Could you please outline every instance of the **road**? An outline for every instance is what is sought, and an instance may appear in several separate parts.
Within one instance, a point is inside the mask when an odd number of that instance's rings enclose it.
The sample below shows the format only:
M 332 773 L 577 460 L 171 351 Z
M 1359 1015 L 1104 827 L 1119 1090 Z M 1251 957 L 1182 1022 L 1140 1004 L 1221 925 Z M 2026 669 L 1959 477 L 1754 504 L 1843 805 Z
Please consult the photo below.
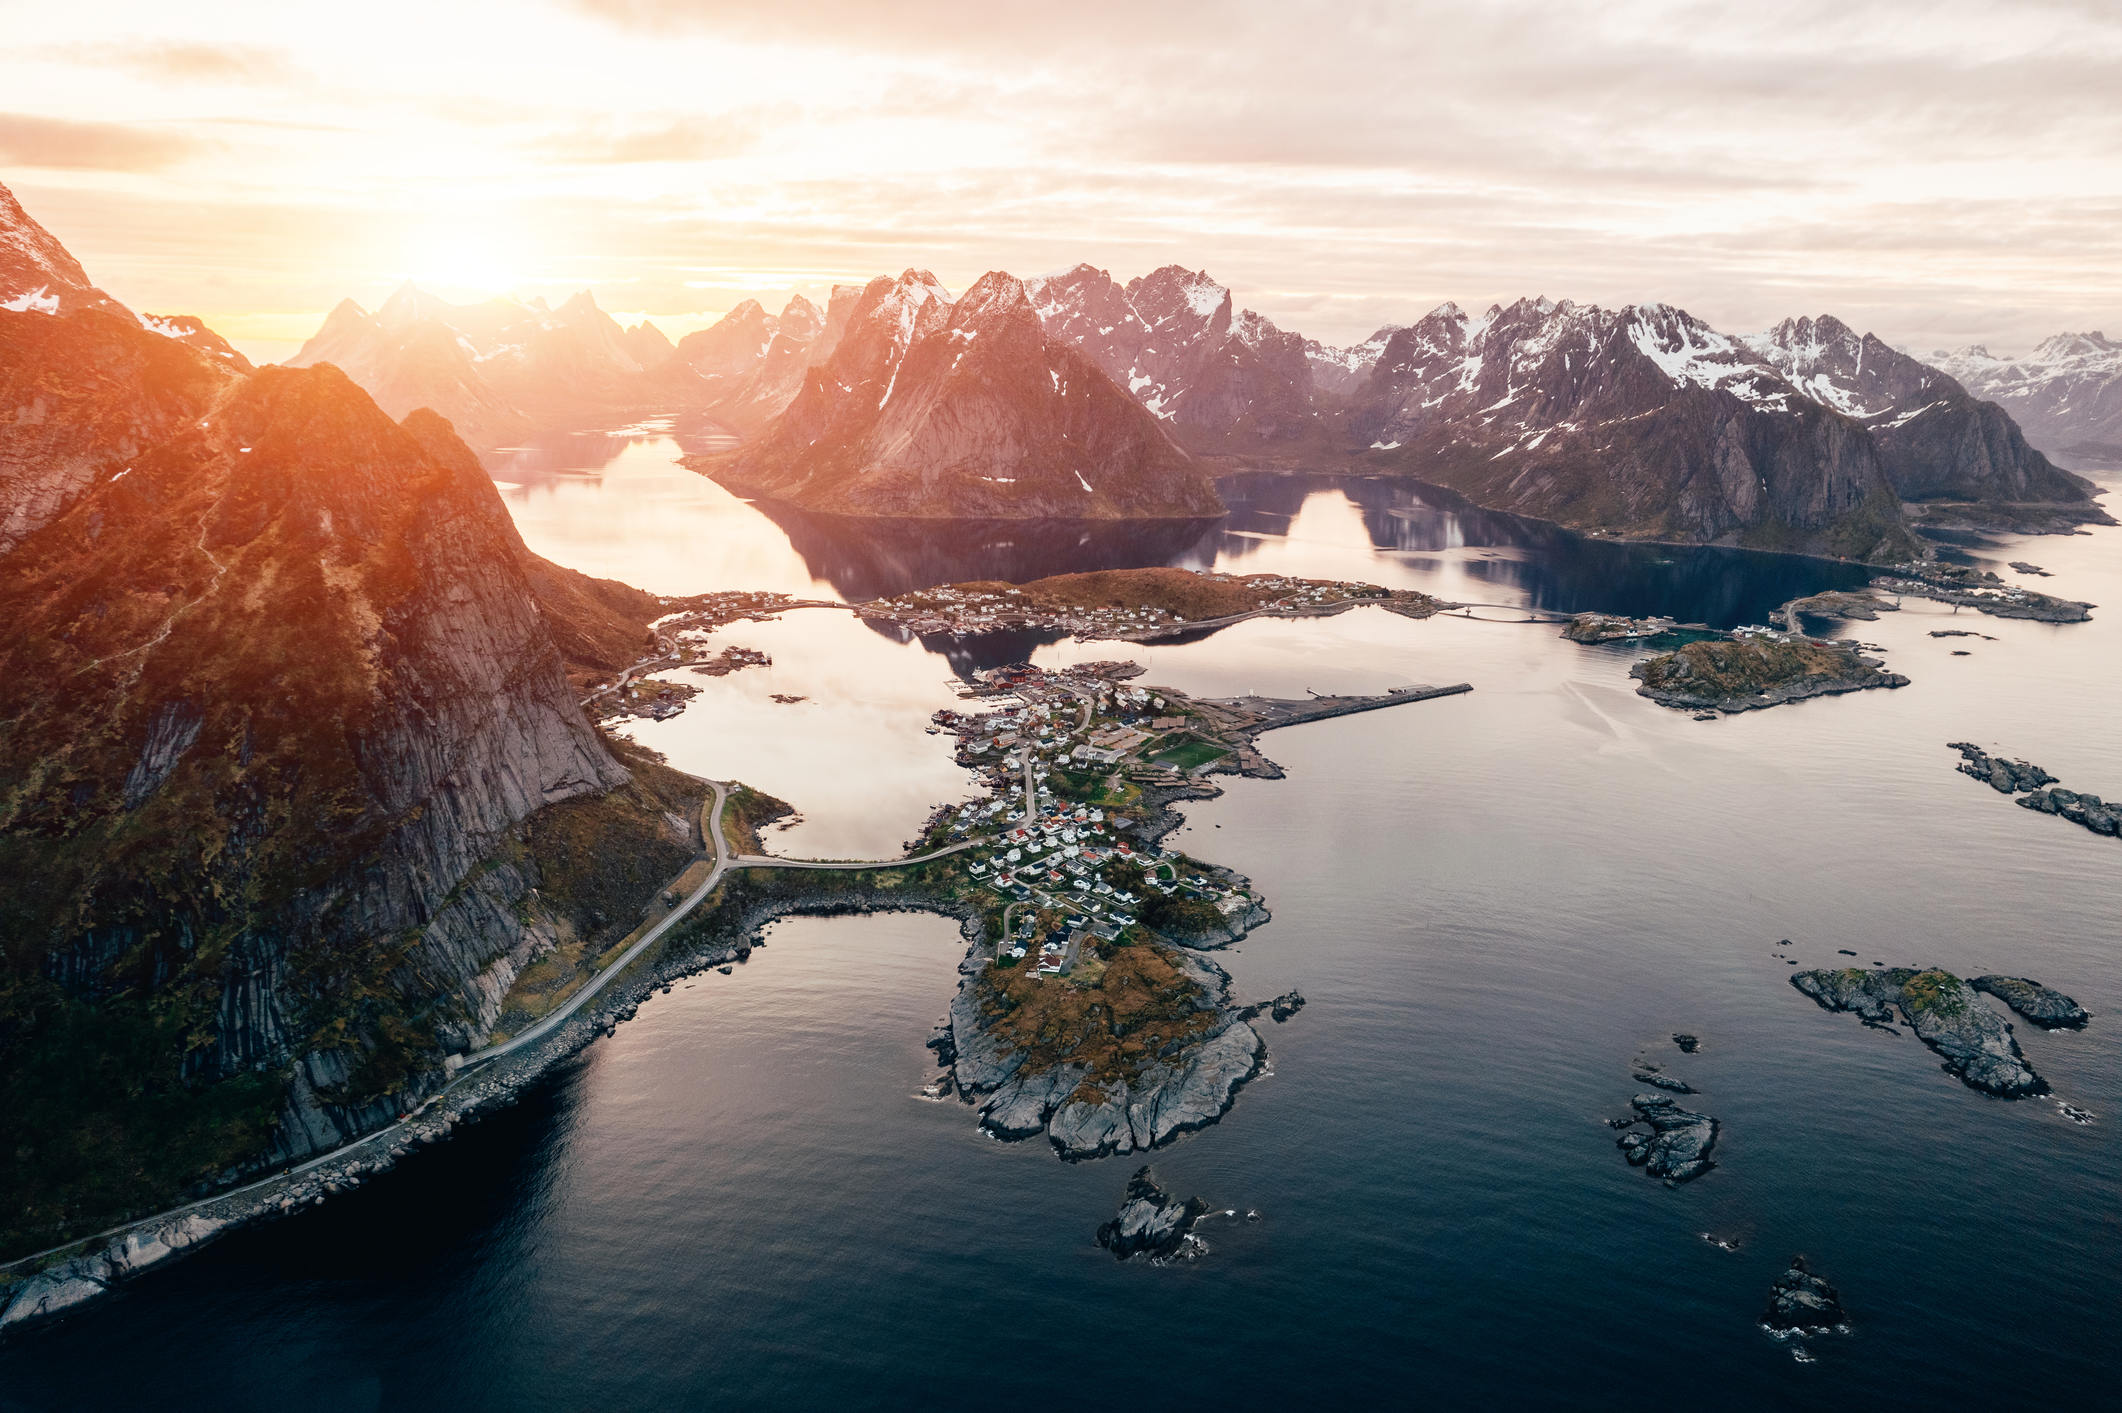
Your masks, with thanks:
M 804 870 L 861 871 L 915 865 L 953 854 L 992 841 L 985 836 L 970 838 L 921 854 L 898 859 L 877 861 L 834 861 L 789 859 L 776 856 L 740 855 L 731 860 L 732 866 L 782 868 Z
M 710 805 L 702 814 L 703 833 L 712 845 L 716 862 L 707 877 L 700 885 L 616 959 L 553 1012 L 508 1041 L 476 1051 L 464 1057 L 463 1071 L 510 1053 L 551 1033 L 604 988 L 609 982 L 715 890 L 730 862 L 721 822 L 727 796 L 727 785 L 711 781 L 712 797 Z
M 550 1035 L 712 893 L 730 867 L 856 870 L 906 866 L 953 854 L 989 841 L 983 838 L 968 839 L 919 856 L 870 862 L 793 860 L 764 856 L 731 856 L 721 826 L 729 788 L 724 782 L 710 782 L 712 795 L 702 814 L 703 833 L 713 848 L 715 863 L 707 878 L 666 915 L 552 1013 L 510 1040 L 470 1053 L 448 1085 L 404 1118 L 272 1175 L 145 1218 L 141 1218 L 0 1264 L 0 1271 L 26 1268 L 46 1257 L 139 1228 L 166 1224 L 199 1210 L 297 1176 L 345 1157 L 356 1149 L 389 1141 L 392 1135 L 428 1109 L 474 1069 Z

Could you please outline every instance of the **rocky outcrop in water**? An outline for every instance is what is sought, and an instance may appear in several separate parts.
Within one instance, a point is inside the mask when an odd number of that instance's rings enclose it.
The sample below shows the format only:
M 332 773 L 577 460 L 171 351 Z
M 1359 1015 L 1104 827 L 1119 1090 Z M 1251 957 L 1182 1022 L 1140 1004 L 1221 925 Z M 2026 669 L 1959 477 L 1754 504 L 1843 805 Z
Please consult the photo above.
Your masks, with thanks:
M 1890 1028 L 1896 1012 L 1943 1061 L 1943 1067 L 1971 1088 L 2000 1097 L 2019 1097 L 2047 1093 L 2048 1086 L 2022 1054 L 2009 1025 L 1997 1012 L 1981 1002 L 1971 984 L 1941 969 L 1885 968 L 1870 970 L 1848 968 L 1796 972 L 1790 984 L 1826 1010 L 1852 1012 L 1873 1027 Z
M 1663 1094 L 1639 1094 L 1630 1101 L 1636 1117 L 1618 1122 L 1625 1129 L 1617 1141 L 1630 1165 L 1645 1167 L 1647 1175 L 1675 1184 L 1691 1180 L 1715 1167 L 1709 1156 L 1715 1145 L 1720 1125 L 1714 1118 L 1682 1109 L 1673 1098 Z
M 1096 1243 L 1112 1252 L 1116 1259 L 1126 1260 L 1140 1255 L 1154 1263 L 1168 1260 L 1192 1248 L 1192 1231 L 1199 1218 L 1208 1211 L 1206 1203 L 1196 1196 L 1182 1200 L 1167 1192 L 1155 1181 L 1152 1168 L 1145 1164 L 1130 1179 L 1116 1217 L 1097 1228 Z
M 1989 975 L 1973 978 L 1969 984 L 1976 990 L 1993 996 L 2003 1001 L 2022 1017 L 2045 1029 L 2081 1028 L 2090 1020 L 2090 1014 L 2067 995 L 2029 979 Z
M 2122 833 L 2122 802 L 2109 803 L 2097 795 L 2072 791 L 2059 786 L 2054 776 L 2027 761 L 1992 756 L 1978 746 L 1968 742 L 1947 743 L 1964 757 L 1958 771 L 1989 784 L 2000 793 L 2019 796 L 2015 802 L 2024 808 L 2065 818 L 2097 834 L 2112 837 Z
M 1789 1268 L 1773 1283 L 1762 1323 L 1770 1331 L 1783 1334 L 1823 1334 L 1847 1330 L 1848 1318 L 1835 1287 L 1812 1272 L 1805 1258 L 1800 1255 L 1793 1257 Z

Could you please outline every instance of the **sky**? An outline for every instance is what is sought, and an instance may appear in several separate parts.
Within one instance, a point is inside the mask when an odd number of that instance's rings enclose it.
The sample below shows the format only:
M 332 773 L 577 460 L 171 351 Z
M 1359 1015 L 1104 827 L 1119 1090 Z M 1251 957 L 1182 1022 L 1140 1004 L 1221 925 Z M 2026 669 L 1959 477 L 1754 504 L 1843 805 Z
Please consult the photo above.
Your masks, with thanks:
M 990 268 L 1028 276 L 1088 261 L 1124 280 L 1172 261 L 1207 271 L 1284 328 L 1343 343 L 1452 299 L 1469 308 L 1532 294 L 1612 305 L 1661 299 L 1736 333 L 1823 311 L 1917 352 L 1978 342 L 2015 352 L 2058 330 L 2122 329 L 2122 0 L 1371 0 L 1012 4 L 1005 0 L 364 0 L 0 3 L 0 178 L 120 300 L 146 312 L 198 314 L 257 358 L 286 357 L 342 297 L 373 307 L 406 278 L 453 299 L 593 291 L 603 308 L 683 334 L 753 294 L 769 301 L 922 266 L 959 290 Z

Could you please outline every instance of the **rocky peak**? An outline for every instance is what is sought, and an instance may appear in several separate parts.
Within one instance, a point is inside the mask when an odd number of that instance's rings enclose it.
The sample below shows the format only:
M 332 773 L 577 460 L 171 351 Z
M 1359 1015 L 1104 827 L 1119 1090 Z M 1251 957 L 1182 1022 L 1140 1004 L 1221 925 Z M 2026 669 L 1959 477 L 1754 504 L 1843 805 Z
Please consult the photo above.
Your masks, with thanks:
M 706 375 L 726 377 L 742 374 L 764 355 L 777 330 L 777 323 L 756 300 L 746 299 L 733 307 L 710 327 L 686 335 L 677 346 L 678 355 L 688 364 Z
M 1229 331 L 1232 319 L 1232 303 L 1229 290 L 1216 282 L 1204 271 L 1190 271 L 1176 264 L 1163 267 L 1128 283 L 1126 291 L 1130 303 L 1155 335 L 1166 338 L 1193 339 L 1204 335 L 1215 337 Z
M 777 333 L 805 344 L 815 339 L 824 327 L 824 315 L 815 304 L 799 293 L 789 299 L 777 319 Z
M 91 283 L 83 268 L 56 238 L 31 217 L 5 185 L 0 185 L 0 311 L 46 313 L 90 307 L 118 310 L 124 308 Z
M 1766 333 L 1748 337 L 1743 341 L 1764 361 L 1775 367 L 1801 394 L 1822 405 L 1858 418 L 1878 417 L 1918 402 L 1960 396 L 1965 392 L 1950 376 L 1891 347 L 1872 333 L 1862 335 L 1829 314 L 1816 317 L 1786 319 Z

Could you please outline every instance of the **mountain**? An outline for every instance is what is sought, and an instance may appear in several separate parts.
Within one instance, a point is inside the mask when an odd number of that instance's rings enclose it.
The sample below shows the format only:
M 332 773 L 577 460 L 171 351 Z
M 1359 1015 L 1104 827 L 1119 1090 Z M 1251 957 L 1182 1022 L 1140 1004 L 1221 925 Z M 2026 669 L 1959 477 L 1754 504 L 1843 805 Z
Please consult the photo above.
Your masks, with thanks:
M 829 354 L 862 287 L 836 286 L 832 294 L 839 324 L 801 295 L 792 296 L 778 316 L 768 314 L 756 300 L 744 300 L 714 325 L 687 335 L 678 346 L 678 357 L 702 376 L 707 385 L 702 411 L 741 435 L 752 434 L 787 407 L 801 388 L 806 369 Z
M 465 440 L 483 451 L 515 443 L 540 430 L 691 409 L 704 397 L 702 380 L 679 358 L 666 336 L 649 322 L 623 329 L 585 290 L 553 310 L 541 300 L 452 305 L 406 283 L 373 315 L 349 299 L 337 306 L 287 366 L 332 364 L 348 374 L 396 418 L 422 406 L 442 414 Z
M 238 369 L 203 347 L 155 333 L 119 304 L 46 283 L 60 297 L 0 311 L 0 404 L 37 412 L 0 421 L 0 466 L 9 505 L 0 563 L 0 848 L 0 1026 L 0 1110 L 8 1114 L 9 1163 L 0 1166 L 0 1248 L 20 1252 L 331 1145 L 402 1113 L 442 1082 L 445 1056 L 479 1043 L 517 971 L 579 925 L 550 839 L 582 821 L 623 844 L 620 932 L 694 846 L 666 821 L 691 786 L 649 760 L 621 761 L 584 718 L 555 641 L 557 628 L 590 655 L 639 651 L 654 601 L 540 562 L 523 547 L 491 481 L 439 416 L 420 411 L 397 423 L 335 367 Z
M 1770 331 L 1743 341 L 1809 399 L 1862 421 L 1871 432 L 1889 482 L 1904 501 L 1970 508 L 1980 519 L 2014 518 L 2013 508 L 2035 507 L 2068 523 L 2108 518 L 2093 503 L 2089 484 L 2056 466 L 2028 444 L 2011 415 L 1995 402 L 1976 399 L 1948 373 L 1919 361 L 1870 334 L 1861 335 L 1833 317 L 1787 319 Z
M 1027 283 L 1027 291 L 1046 329 L 1085 351 L 1107 375 L 1129 389 L 1151 411 L 1171 423 L 1175 437 L 1199 452 L 1240 452 L 1299 443 L 1322 428 L 1314 392 L 1314 359 L 1325 354 L 1318 344 L 1279 330 L 1272 322 L 1250 310 L 1234 313 L 1230 291 L 1204 273 L 1171 264 L 1121 286 L 1106 272 L 1083 264 Z
M 1996 357 L 1979 345 L 1933 356 L 1936 363 L 1976 394 L 2005 406 L 2030 441 L 2052 456 L 2083 467 L 2122 467 L 2122 343 L 2097 332 L 2060 334 L 2043 341 L 2026 357 Z
M 1744 344 L 1667 305 L 1630 306 L 1617 310 L 1527 298 L 1475 317 L 1448 303 L 1392 335 L 1343 413 L 1346 433 L 1372 460 L 1459 490 L 1483 505 L 1635 537 L 1728 543 L 1871 558 L 1901 558 L 1916 551 L 1871 437 L 1859 423 L 1806 397 Z
M 752 442 L 733 453 L 687 461 L 741 492 L 838 514 L 935 518 L 1086 518 L 1215 516 L 1223 509 L 1206 474 L 1166 435 L 1159 421 L 1117 385 L 1088 354 L 1045 330 L 1023 283 L 1002 272 L 986 274 L 955 303 L 931 273 L 909 270 L 895 280 L 879 277 L 849 304 L 844 331 L 825 360 L 807 368 L 795 399 Z

